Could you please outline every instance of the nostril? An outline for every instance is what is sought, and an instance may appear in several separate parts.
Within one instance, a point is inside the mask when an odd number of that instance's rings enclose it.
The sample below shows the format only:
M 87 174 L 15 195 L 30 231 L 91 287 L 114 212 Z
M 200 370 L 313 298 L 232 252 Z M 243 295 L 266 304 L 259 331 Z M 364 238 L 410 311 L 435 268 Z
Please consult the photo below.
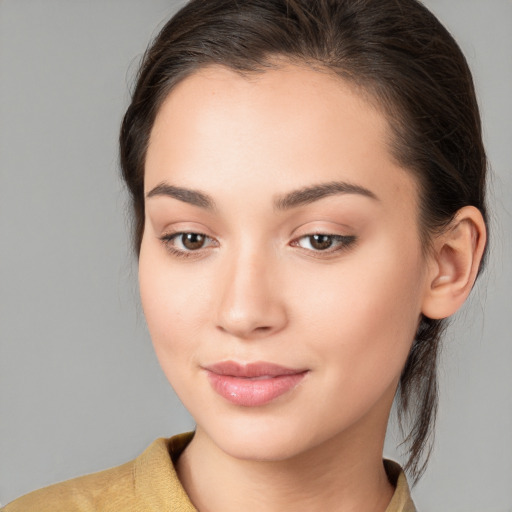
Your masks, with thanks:
M 228 333 L 233 334 L 238 337 L 245 338 L 249 338 L 255 336 L 259 337 L 259 335 L 266 335 L 272 332 L 273 328 L 272 326 L 260 326 L 249 328 L 251 327 L 233 326 L 227 327 L 222 325 L 218 325 L 217 328 L 224 333 Z

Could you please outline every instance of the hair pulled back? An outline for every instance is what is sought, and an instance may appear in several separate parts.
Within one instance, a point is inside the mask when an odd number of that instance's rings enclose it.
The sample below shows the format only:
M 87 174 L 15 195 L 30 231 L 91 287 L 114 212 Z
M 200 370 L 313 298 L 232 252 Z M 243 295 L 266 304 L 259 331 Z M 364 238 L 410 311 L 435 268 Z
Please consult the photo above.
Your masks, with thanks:
M 472 205 L 478 208 L 486 221 L 485 192 L 486 156 L 482 141 L 481 124 L 471 73 L 459 46 L 437 19 L 418 0 L 191 0 L 166 24 L 145 53 L 130 104 L 122 124 L 120 138 L 120 158 L 123 176 L 130 193 L 134 215 L 134 248 L 139 253 L 144 226 L 144 165 L 150 134 L 159 107 L 176 84 L 202 67 L 215 64 L 226 66 L 242 74 L 257 73 L 277 66 L 283 60 L 328 71 L 353 84 L 385 113 L 392 130 L 391 150 L 397 161 L 415 176 L 419 185 L 420 207 L 419 225 L 424 247 L 428 250 L 431 237 L 447 226 L 461 207 Z M 440 340 L 446 322 L 423 317 L 402 374 L 397 395 L 400 421 L 410 456 L 405 467 L 416 481 L 423 472 L 430 453 L 438 401 L 436 371 Z

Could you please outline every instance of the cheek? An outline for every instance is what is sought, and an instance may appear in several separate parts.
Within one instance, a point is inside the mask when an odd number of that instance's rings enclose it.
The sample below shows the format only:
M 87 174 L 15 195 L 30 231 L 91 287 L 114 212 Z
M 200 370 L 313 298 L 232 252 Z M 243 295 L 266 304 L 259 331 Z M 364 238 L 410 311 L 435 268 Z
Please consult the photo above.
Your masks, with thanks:
M 184 271 L 180 271 L 181 266 L 170 261 L 160 248 L 146 247 L 143 241 L 139 261 L 139 283 L 142 306 L 156 354 L 165 373 L 169 376 L 169 372 L 178 370 L 184 366 L 180 363 L 192 356 L 202 323 L 197 320 L 204 318 L 209 312 L 207 301 L 207 286 L 201 276 L 196 273 L 192 275 Z
M 359 391 L 351 396 L 357 397 L 369 387 L 375 387 L 375 393 L 382 391 L 377 383 L 381 382 L 385 388 L 399 377 L 410 349 L 418 323 L 421 307 L 422 260 L 419 248 L 406 254 L 398 251 L 386 244 L 380 244 L 348 256 L 343 264 L 335 272 L 326 272 L 324 276 L 318 274 L 303 283 L 300 307 L 302 312 L 303 326 L 311 334 L 305 338 L 313 340 L 312 348 L 321 360 L 331 359 L 330 371 L 325 377 L 344 387 L 353 387 Z

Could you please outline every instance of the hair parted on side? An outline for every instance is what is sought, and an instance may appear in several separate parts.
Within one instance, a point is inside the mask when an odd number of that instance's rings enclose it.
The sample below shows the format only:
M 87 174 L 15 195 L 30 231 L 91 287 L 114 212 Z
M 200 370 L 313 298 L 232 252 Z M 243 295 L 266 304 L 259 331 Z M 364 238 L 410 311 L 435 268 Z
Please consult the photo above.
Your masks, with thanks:
M 129 190 L 134 214 L 134 249 L 139 253 L 144 227 L 144 171 L 146 152 L 154 120 L 161 104 L 176 84 L 202 67 L 213 65 L 226 66 L 242 74 L 259 73 L 278 66 L 283 60 L 327 71 L 354 85 L 386 115 L 392 131 L 391 150 L 396 160 L 416 177 L 419 186 L 420 204 L 419 228 L 426 251 L 433 236 L 447 226 L 460 208 L 471 204 L 480 210 L 486 222 L 485 187 L 487 161 L 482 139 L 480 116 L 470 70 L 460 48 L 442 24 L 418 0 L 192 0 L 167 22 L 144 55 L 130 104 L 123 120 L 120 137 L 120 159 L 123 177 Z M 436 371 L 440 342 L 446 321 L 423 317 L 401 377 L 397 398 L 400 422 L 410 455 L 405 468 L 416 482 L 423 473 L 430 454 L 438 400 Z

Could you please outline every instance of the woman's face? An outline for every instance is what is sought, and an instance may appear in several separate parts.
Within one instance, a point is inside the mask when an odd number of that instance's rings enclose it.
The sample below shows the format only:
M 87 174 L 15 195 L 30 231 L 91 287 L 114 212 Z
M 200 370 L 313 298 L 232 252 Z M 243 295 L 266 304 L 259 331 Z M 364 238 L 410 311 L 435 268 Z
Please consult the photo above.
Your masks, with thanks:
M 246 78 L 220 67 L 207 68 L 182 81 L 171 93 L 159 111 L 150 138 L 145 173 L 146 223 L 141 247 L 139 276 L 143 307 L 157 356 L 170 382 L 197 423 L 197 428 L 225 452 L 239 458 L 274 460 L 286 459 L 328 441 L 383 437 L 392 398 L 417 327 L 427 286 L 427 264 L 419 241 L 417 194 L 414 178 L 394 161 L 387 146 L 390 130 L 384 117 L 338 77 L 290 65 Z

